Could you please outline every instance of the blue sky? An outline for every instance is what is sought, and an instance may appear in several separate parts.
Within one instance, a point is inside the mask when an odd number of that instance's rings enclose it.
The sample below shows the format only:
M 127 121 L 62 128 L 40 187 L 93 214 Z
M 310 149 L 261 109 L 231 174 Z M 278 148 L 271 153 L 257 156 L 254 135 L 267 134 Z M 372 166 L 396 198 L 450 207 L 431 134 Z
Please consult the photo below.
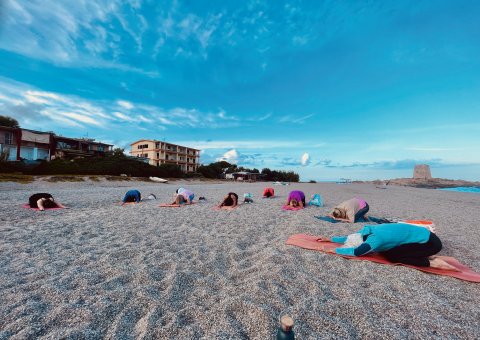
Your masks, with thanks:
M 480 3 L 476 1 L 340 1 L 227 1 L 81 0 L 73 1 L 35 0 L 27 1 L 8 0 L 0 2 L 0 114 L 13 116 L 26 128 L 52 131 L 71 137 L 89 137 L 128 148 L 130 143 L 141 138 L 165 140 L 202 149 L 201 163 L 224 159 L 248 167 L 295 170 L 303 180 L 366 179 L 410 177 L 415 163 L 429 163 L 434 177 L 480 180 Z

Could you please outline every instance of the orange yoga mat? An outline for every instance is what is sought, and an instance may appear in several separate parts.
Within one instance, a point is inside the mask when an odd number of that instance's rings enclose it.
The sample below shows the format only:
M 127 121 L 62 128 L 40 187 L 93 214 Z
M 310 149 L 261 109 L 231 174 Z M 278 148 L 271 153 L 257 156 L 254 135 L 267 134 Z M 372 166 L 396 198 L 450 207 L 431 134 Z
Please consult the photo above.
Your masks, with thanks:
M 410 265 L 389 262 L 383 255 L 376 253 L 370 254 L 358 257 L 345 256 L 339 255 L 348 259 L 359 260 L 365 260 L 383 264 L 394 265 L 400 265 L 413 268 L 422 271 L 434 274 L 453 277 L 466 281 L 475 282 L 480 283 L 480 274 L 475 272 L 452 257 L 444 256 L 437 256 L 459 270 L 458 272 L 428 267 L 421 267 Z M 336 248 L 341 246 L 341 244 L 330 242 L 317 242 L 318 236 L 316 236 L 305 234 L 296 234 L 291 236 L 290 236 L 286 242 L 287 245 L 292 245 L 307 249 L 321 251 L 323 247 L 327 247 Z

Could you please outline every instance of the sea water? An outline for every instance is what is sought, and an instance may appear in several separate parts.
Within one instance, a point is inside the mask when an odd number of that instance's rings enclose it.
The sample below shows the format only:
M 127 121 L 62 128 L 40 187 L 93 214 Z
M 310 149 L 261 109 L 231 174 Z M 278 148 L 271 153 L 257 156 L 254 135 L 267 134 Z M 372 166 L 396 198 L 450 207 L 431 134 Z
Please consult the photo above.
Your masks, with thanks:
M 447 188 L 437 189 L 439 190 L 454 191 L 463 192 L 467 192 L 480 194 L 480 187 L 454 187 L 452 188 Z

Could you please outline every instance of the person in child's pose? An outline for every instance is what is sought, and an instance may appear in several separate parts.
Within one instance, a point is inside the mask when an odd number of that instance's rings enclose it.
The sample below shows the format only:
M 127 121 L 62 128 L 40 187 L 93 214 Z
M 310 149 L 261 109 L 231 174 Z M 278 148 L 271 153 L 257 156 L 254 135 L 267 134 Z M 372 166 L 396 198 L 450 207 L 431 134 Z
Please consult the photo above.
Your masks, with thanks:
M 235 208 L 238 204 L 238 196 L 236 193 L 230 192 L 224 197 L 223 201 L 217 206 L 220 208 L 228 207 L 229 208 Z
M 323 251 L 350 256 L 360 256 L 375 252 L 381 253 L 390 261 L 394 263 L 399 263 L 423 267 L 429 267 L 456 271 L 457 269 L 438 257 L 432 256 L 439 252 L 442 248 L 442 244 L 438 236 L 427 228 L 403 223 L 389 223 L 391 224 L 373 225 L 366 225 L 356 233 L 346 236 L 338 236 L 330 238 L 321 236 L 316 241 L 327 241 L 344 244 L 344 246 L 339 248 L 324 248 Z
M 29 198 L 29 206 L 32 208 L 38 208 L 40 211 L 44 211 L 45 209 L 54 208 L 67 208 L 59 202 L 54 200 L 53 196 L 51 194 L 47 193 L 37 193 L 32 195 Z
M 290 192 L 288 197 L 287 200 L 286 205 L 289 206 L 296 208 L 298 207 L 303 208 L 306 206 L 305 199 L 305 195 L 302 191 L 296 190 Z

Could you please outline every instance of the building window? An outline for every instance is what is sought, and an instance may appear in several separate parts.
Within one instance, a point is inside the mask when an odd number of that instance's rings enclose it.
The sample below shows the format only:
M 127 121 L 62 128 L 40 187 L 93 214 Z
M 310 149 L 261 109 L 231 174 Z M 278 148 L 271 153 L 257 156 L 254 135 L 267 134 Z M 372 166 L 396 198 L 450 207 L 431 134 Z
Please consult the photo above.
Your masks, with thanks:
M 104 150 L 104 146 L 100 145 L 97 146 L 97 151 L 103 152 Z
M 9 145 L 13 145 L 13 133 L 7 132 L 5 134 L 5 144 Z

